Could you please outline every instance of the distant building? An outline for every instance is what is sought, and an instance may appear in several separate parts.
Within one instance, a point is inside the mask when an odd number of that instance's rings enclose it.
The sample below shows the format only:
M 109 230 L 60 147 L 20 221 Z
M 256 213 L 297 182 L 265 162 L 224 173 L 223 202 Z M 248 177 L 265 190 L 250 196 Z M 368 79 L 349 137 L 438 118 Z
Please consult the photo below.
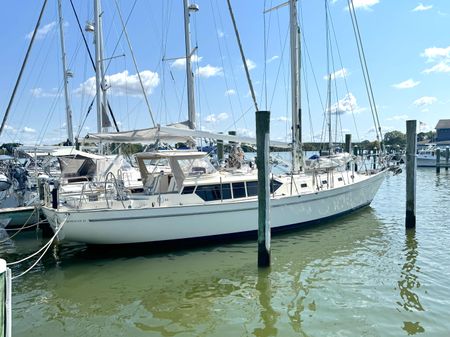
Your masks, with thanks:
M 436 130 L 436 143 L 437 143 L 446 142 L 444 143 L 450 142 L 450 119 L 440 119 L 435 128 Z

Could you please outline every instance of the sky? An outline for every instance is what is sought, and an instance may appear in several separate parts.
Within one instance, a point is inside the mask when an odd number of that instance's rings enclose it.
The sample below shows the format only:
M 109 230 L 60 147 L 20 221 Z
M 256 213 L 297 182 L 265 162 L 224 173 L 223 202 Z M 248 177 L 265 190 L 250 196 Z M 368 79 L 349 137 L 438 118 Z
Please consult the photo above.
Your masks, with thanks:
M 353 0 L 363 44 L 377 110 L 383 133 L 395 130 L 405 131 L 406 119 L 420 120 L 418 132 L 433 130 L 439 119 L 450 118 L 449 104 L 450 98 L 450 2 L 446 0 Z M 121 131 L 151 127 L 153 123 L 164 125 L 187 120 L 183 0 L 102 0 L 107 96 Z M 354 141 L 375 140 L 374 126 L 346 0 L 328 0 L 329 43 L 327 43 L 325 0 L 298 0 L 298 19 L 301 29 L 301 89 L 303 141 L 325 141 L 325 117 L 328 110 L 332 112 L 332 138 L 341 142 L 345 133 L 351 133 Z M 255 136 L 255 111 L 227 6 L 226 0 L 197 0 L 199 11 L 191 14 L 191 40 L 197 122 L 197 128 L 218 132 L 237 131 L 239 135 Z M 57 4 L 56 0 L 49 0 L 3 133 L 0 137 L 0 143 L 15 142 L 31 145 L 51 145 L 65 140 L 67 136 Z M 255 0 L 243 1 L 231 0 L 247 64 L 256 94 L 259 109 L 271 111 L 271 139 L 289 142 L 291 121 L 289 67 L 288 10 L 286 6 L 264 13 L 268 9 L 279 5 L 283 1 Z M 0 16 L 0 46 L 0 118 L 4 116 L 43 1 L 24 0 L 4 2 Z M 97 130 L 95 104 L 87 116 L 88 107 L 95 96 L 95 76 L 69 0 L 63 0 L 64 31 L 67 61 L 73 77 L 68 79 L 74 134 L 80 137 Z M 82 26 L 93 19 L 93 1 L 73 1 Z M 93 33 L 85 33 L 90 51 L 94 54 Z M 141 77 L 150 109 L 147 105 L 140 85 L 138 73 Z M 327 106 L 327 93 L 330 86 L 331 100 Z M 121 21 L 126 22 L 126 35 Z

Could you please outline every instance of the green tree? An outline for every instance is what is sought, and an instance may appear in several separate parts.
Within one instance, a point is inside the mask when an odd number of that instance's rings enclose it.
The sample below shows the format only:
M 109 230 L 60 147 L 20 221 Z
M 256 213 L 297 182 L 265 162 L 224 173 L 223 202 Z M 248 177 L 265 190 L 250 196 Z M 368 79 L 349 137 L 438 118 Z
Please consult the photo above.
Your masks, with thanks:
M 397 146 L 397 145 L 403 148 L 406 146 L 406 135 L 400 131 L 395 130 L 390 132 L 385 133 L 384 138 L 384 142 L 386 146 Z

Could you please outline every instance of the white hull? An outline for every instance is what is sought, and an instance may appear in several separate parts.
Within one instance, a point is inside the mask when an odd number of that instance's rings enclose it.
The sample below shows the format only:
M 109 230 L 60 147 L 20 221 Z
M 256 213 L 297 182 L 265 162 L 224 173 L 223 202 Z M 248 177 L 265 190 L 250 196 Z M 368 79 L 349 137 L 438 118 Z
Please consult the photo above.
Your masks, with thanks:
M 124 244 L 173 240 L 243 233 L 258 230 L 258 205 L 257 198 L 243 201 L 223 202 L 196 205 L 169 207 L 73 210 L 57 210 L 47 207 L 43 207 L 43 211 L 54 231 L 58 228 L 59 224 L 64 224 L 58 236 L 61 240 L 76 241 L 91 244 Z M 271 199 L 270 219 L 272 229 L 280 229 L 284 227 L 305 224 L 333 217 L 347 213 L 370 204 L 384 179 L 386 170 L 355 183 L 312 193 L 290 196 L 281 196 Z
M 436 158 L 434 157 L 426 157 L 422 158 L 419 156 L 417 156 L 417 167 L 436 167 Z

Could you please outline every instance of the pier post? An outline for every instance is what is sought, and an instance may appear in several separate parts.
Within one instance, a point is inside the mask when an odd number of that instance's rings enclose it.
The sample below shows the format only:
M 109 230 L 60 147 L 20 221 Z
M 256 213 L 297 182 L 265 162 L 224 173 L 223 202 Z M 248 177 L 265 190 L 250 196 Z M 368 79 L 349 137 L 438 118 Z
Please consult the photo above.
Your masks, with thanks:
M 407 130 L 406 163 L 406 209 L 405 228 L 415 228 L 416 224 L 416 158 L 416 154 L 417 138 L 416 134 L 417 122 L 416 120 L 408 120 L 406 123 Z
M 445 163 L 446 162 L 445 170 L 448 171 L 449 165 L 449 153 L 450 155 L 449 147 L 446 147 Z
M 375 147 L 373 150 L 373 170 L 376 170 L 377 153 L 377 148 Z
M 436 150 L 436 173 L 440 174 L 440 165 L 441 163 L 440 164 L 441 158 L 440 158 L 441 156 L 440 150 L 438 147 Z
M 345 143 L 344 152 L 351 153 L 351 134 L 345 134 Z M 347 163 L 347 170 L 350 170 L 350 163 L 351 162 Z
M 0 259 L 0 291 L 1 295 L 0 302 L 0 318 L 1 322 L 0 331 L 0 337 L 12 337 L 12 310 L 11 303 L 12 305 L 11 296 L 12 292 L 11 283 L 11 270 L 7 266 L 6 260 Z
M 356 159 L 358 155 L 358 147 L 356 144 L 353 148 L 353 154 L 355 158 L 354 165 L 354 171 L 357 172 L 358 168 L 357 164 Z
M 258 171 L 258 267 L 270 267 L 270 246 L 271 242 L 270 221 L 270 201 L 269 170 L 269 146 L 270 124 L 270 111 L 256 111 L 256 128 L 257 156 L 256 160 Z
M 217 156 L 219 163 L 222 159 L 223 160 L 224 155 L 223 140 L 217 140 Z

